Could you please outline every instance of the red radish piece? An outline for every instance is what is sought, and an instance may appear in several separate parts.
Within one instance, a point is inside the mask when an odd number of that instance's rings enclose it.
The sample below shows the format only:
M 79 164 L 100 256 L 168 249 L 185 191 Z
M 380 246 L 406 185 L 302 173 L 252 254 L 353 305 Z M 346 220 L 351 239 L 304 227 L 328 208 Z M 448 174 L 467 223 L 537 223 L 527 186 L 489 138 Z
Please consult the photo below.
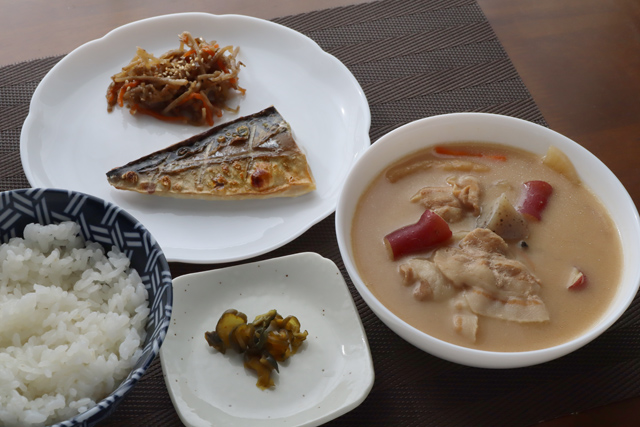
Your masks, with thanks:
M 574 266 L 569 278 L 567 285 L 567 289 L 574 291 L 582 290 L 582 289 L 586 288 L 587 284 L 587 279 L 584 273 Z
M 446 221 L 438 215 L 430 210 L 426 210 L 421 216 L 417 223 L 403 227 L 390 233 L 384 237 L 384 241 L 391 259 L 394 260 L 404 255 L 419 252 L 445 241 L 451 237 L 452 233 Z
M 524 190 L 524 194 L 518 211 L 531 219 L 539 221 L 542 213 L 546 207 L 553 190 L 552 186 L 548 183 L 544 181 L 528 181 L 523 184 Z

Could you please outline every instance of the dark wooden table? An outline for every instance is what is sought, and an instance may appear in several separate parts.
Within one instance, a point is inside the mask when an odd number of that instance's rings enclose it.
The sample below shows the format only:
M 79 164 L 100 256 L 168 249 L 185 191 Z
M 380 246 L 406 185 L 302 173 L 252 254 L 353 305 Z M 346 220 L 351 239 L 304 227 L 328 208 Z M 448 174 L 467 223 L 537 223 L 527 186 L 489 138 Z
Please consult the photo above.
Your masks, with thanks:
M 611 168 L 628 190 L 636 205 L 640 204 L 640 40 L 640 1 L 634 0 L 477 0 L 550 127 L 576 141 L 592 152 Z M 0 66 L 37 58 L 67 53 L 84 43 L 102 36 L 112 29 L 135 20 L 167 13 L 198 11 L 220 14 L 237 13 L 268 19 L 280 16 L 362 2 L 355 0 L 236 0 L 232 1 L 216 0 L 140 0 L 132 3 L 119 0 L 88 2 L 82 0 L 30 1 L 0 0 Z M 640 425 L 640 398 L 620 402 L 540 424 L 545 427 L 594 426 L 605 425 L 609 427 Z

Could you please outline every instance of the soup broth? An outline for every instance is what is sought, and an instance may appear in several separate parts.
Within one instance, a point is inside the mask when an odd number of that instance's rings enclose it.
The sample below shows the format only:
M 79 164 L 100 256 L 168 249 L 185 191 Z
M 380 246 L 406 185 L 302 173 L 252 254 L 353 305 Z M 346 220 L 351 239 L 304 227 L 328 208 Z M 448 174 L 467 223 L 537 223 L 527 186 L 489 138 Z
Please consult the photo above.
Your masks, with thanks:
M 460 144 L 449 144 L 439 153 L 430 148 L 412 155 L 391 166 L 374 179 L 359 201 L 354 216 L 351 233 L 354 259 L 363 280 L 372 292 L 389 310 L 414 327 L 436 338 L 459 345 L 489 351 L 526 351 L 550 347 L 566 342 L 579 335 L 600 319 L 613 299 L 621 276 L 622 252 L 618 231 L 605 208 L 589 189 L 543 163 L 538 155 L 505 146 L 473 142 Z M 417 284 L 407 284 L 406 274 L 401 274 L 402 266 L 415 259 L 433 261 L 438 251 L 459 250 L 466 235 L 478 228 L 485 227 L 491 212 L 502 194 L 516 210 L 523 197 L 523 184 L 530 181 L 543 181 L 551 185 L 553 191 L 538 221 L 527 215 L 522 216 L 527 230 L 523 236 L 507 234 L 505 257 L 526 268 L 527 272 L 539 283 L 522 294 L 524 299 L 539 298 L 546 308 L 549 318 L 539 321 L 505 320 L 506 299 L 486 292 L 487 301 L 503 300 L 494 315 L 486 315 L 465 307 L 477 321 L 474 336 L 461 332 L 454 313 L 460 308 L 456 303 L 474 287 L 465 279 L 451 285 L 455 280 L 446 275 L 448 297 L 427 296 L 421 300 L 416 297 Z M 433 247 L 393 259 L 384 243 L 385 235 L 417 221 L 425 211 L 425 205 L 411 199 L 423 188 L 432 187 L 445 190 L 469 175 L 477 182 L 479 187 L 478 209 L 463 206 L 462 215 L 443 214 L 453 234 L 451 238 Z M 577 271 L 584 275 L 586 286 L 569 289 Z M 435 263 L 444 272 L 444 267 Z

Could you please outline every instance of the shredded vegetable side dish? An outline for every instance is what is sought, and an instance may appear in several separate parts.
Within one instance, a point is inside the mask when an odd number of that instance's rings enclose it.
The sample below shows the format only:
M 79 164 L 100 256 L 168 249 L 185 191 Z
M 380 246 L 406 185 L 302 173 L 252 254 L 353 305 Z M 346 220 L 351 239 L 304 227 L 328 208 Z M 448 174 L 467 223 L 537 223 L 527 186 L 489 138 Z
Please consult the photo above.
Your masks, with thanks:
M 145 114 L 164 121 L 213 126 L 215 117 L 221 117 L 223 110 L 237 112 L 239 108 L 230 108 L 226 102 L 236 93 L 244 94 L 246 90 L 238 85 L 238 76 L 242 62 L 235 60 L 240 48 L 231 46 L 220 47 L 215 41 L 208 43 L 201 38 L 195 38 L 188 32 L 184 32 L 179 36 L 180 44 L 179 48 L 165 53 L 158 58 L 138 46 L 135 58 L 118 73 L 111 77 L 112 81 L 107 91 L 108 111 L 112 111 L 115 105 L 129 108 L 132 114 Z

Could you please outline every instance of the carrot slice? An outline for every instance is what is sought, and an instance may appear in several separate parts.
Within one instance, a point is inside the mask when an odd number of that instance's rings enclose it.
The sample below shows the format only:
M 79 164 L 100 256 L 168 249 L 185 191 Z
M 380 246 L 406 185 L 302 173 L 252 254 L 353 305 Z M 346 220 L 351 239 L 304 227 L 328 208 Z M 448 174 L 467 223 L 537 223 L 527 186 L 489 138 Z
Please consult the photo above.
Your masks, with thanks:
M 499 161 L 506 161 L 506 156 L 500 155 L 490 155 L 466 150 L 447 147 L 441 146 L 437 146 L 434 148 L 434 152 L 441 155 L 471 157 L 487 158 Z
M 226 66 L 222 60 L 218 59 L 217 62 L 218 67 L 224 72 L 227 73 L 229 73 L 229 69 Z
M 213 49 L 211 47 L 206 45 L 204 46 L 202 46 L 202 50 L 206 52 L 210 55 L 213 56 L 215 55 L 215 51 L 213 50 L 214 49 L 218 49 L 220 45 L 216 44 L 213 47 Z
M 112 105 L 115 104 L 117 96 L 116 93 L 119 91 L 116 89 L 116 85 L 110 85 L 107 96 L 108 105 Z

